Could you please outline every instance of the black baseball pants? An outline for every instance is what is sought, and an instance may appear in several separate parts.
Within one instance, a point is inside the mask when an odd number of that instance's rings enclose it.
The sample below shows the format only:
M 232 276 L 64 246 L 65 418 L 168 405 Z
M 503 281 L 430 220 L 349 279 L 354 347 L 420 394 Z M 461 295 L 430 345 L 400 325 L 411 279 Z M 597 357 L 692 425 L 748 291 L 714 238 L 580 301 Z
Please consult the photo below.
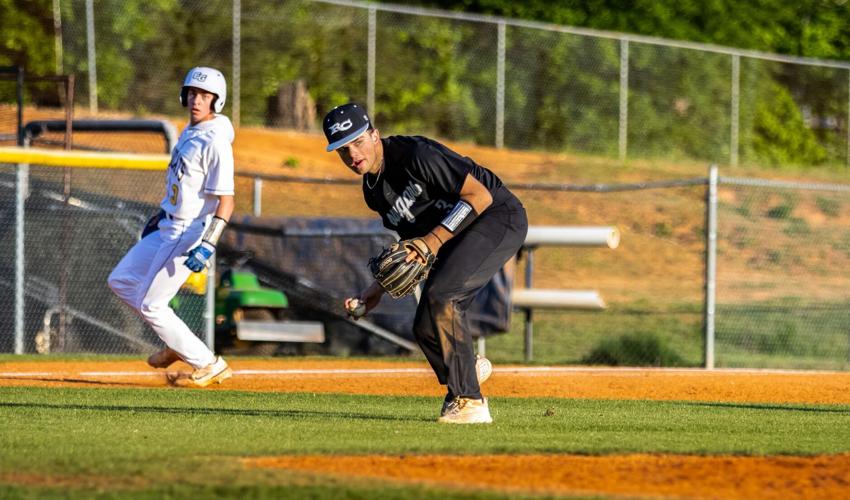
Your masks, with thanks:
M 416 313 L 413 329 L 415 337 L 441 384 L 447 385 L 449 395 L 478 399 L 482 398 L 476 374 L 474 348 L 466 313 L 476 294 L 522 246 L 526 236 L 528 225 L 525 209 L 516 197 L 512 197 L 497 206 L 491 206 L 468 227 L 441 247 L 434 266 L 425 284 Z

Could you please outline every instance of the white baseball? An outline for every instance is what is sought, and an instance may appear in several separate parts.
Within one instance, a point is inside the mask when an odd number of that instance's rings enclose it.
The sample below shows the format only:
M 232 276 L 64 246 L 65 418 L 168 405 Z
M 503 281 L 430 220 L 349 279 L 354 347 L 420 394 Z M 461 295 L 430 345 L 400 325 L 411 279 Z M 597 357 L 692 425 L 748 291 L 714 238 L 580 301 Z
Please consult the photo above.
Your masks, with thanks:
M 356 298 L 351 298 L 346 301 L 346 308 L 349 314 L 354 317 L 358 318 L 363 316 L 366 312 L 366 304 L 358 299 Z

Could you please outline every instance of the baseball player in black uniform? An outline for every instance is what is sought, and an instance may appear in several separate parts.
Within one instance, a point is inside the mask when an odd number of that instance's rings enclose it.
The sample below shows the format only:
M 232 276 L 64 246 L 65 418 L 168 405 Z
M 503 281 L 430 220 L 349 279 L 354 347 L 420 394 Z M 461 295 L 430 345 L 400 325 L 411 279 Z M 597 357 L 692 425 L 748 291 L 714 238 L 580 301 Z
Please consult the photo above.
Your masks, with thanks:
M 401 239 L 421 237 L 436 256 L 436 261 L 422 291 L 414 322 L 414 335 L 441 384 L 447 385 L 447 395 L 438 421 L 446 423 L 492 423 L 487 401 L 481 394 L 473 344 L 465 314 L 475 295 L 521 247 L 527 232 L 527 217 L 523 205 L 490 170 L 428 138 L 419 136 L 392 136 L 382 139 L 361 106 L 351 103 L 333 109 L 324 119 L 323 128 L 329 143 L 327 151 L 336 151 L 347 167 L 363 178 L 362 188 L 366 204 L 381 216 L 384 226 L 397 232 Z M 385 291 L 375 282 L 359 294 L 357 299 L 364 304 L 366 314 L 377 305 Z

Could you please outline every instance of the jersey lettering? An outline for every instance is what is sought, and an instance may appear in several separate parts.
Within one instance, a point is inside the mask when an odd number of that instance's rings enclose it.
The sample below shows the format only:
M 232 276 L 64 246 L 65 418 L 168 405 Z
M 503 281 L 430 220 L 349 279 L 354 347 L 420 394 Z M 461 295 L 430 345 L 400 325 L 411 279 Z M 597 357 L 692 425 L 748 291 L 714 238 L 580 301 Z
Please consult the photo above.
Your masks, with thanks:
M 446 211 L 447 212 L 453 208 L 454 204 L 441 199 L 436 201 L 435 206 L 437 209 Z
M 393 226 L 397 226 L 402 218 L 406 220 L 410 223 L 415 223 L 416 218 L 409 208 L 415 203 L 416 199 L 423 191 L 422 187 L 411 180 L 400 196 L 395 199 L 387 215 L 388 219 Z
M 180 154 L 180 152 L 175 149 L 175 152 L 171 162 L 169 165 L 169 169 L 176 177 L 178 181 L 182 181 L 182 179 L 185 174 L 186 167 L 185 162 Z

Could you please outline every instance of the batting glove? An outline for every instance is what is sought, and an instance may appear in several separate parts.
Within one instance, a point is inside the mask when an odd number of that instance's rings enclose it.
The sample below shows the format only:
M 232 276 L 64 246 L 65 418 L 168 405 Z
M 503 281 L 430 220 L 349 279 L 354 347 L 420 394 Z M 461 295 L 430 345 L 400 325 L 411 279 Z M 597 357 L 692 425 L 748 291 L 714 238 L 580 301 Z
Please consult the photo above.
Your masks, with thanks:
M 204 241 L 198 246 L 191 250 L 187 253 L 188 257 L 184 264 L 191 270 L 194 272 L 201 272 L 208 263 L 209 260 L 215 251 L 215 247 Z

